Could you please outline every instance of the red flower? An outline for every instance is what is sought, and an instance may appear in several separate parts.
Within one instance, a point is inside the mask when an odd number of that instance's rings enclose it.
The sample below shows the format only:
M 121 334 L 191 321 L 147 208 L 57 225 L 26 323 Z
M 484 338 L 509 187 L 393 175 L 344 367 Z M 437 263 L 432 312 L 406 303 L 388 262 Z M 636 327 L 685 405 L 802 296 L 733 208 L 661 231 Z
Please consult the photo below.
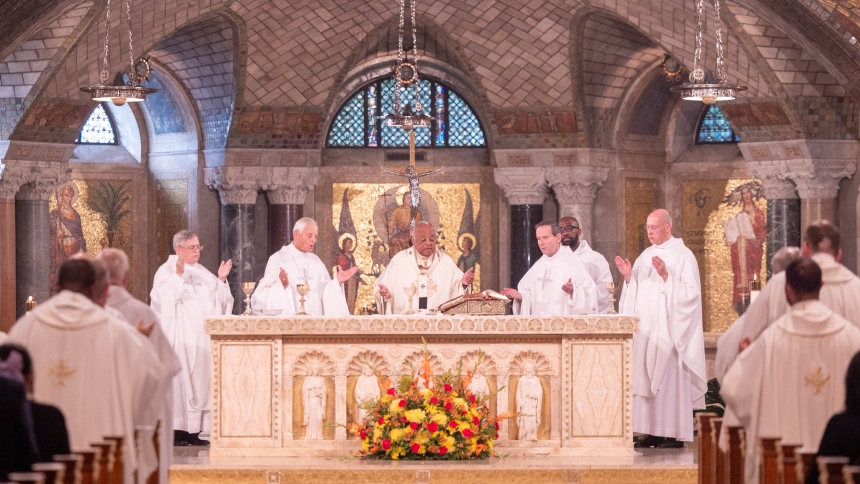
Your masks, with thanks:
M 416 453 L 418 453 L 420 450 L 420 444 L 416 443 L 413 443 L 410 447 L 411 452 Z
M 444 407 L 446 411 L 451 411 L 453 407 L 453 405 L 451 402 L 447 402 Z
M 498 439 L 499 438 L 499 434 L 497 433 L 496 432 L 495 438 Z
M 469 399 L 470 402 L 475 403 L 476 401 L 476 397 L 473 395 L 469 395 L 468 399 Z
M 384 450 L 388 450 L 391 446 L 391 441 L 387 439 L 383 441 L 382 446 Z
M 473 422 L 475 426 L 479 426 L 480 424 L 480 419 L 478 417 L 474 417 L 473 420 Z
M 438 429 L 438 424 L 435 422 L 430 422 L 427 428 L 429 432 L 436 432 Z
M 438 398 L 434 396 L 432 398 L 431 396 L 430 402 L 432 405 L 436 405 L 438 402 Z
M 399 407 L 403 408 L 404 407 L 406 406 L 406 400 L 402 399 L 399 402 Z
M 450 392 L 454 389 L 453 388 L 450 384 L 445 383 L 443 386 L 443 387 L 446 392 Z
M 472 431 L 468 428 L 467 428 L 462 431 L 462 435 L 466 438 L 471 438 L 473 435 Z
M 500 425 L 497 421 L 495 424 L 495 426 L 496 430 L 500 430 Z
M 419 428 L 419 424 L 416 422 L 411 422 L 410 424 L 410 428 L 414 430 L 416 430 Z
M 452 420 L 448 424 L 450 428 L 456 429 L 458 425 L 456 421 Z
M 385 422 L 384 417 L 380 417 L 378 420 L 378 424 L 383 425 Z
M 360 437 L 363 441 L 367 436 L 367 433 L 365 431 L 361 431 L 360 433 Z
M 396 391 L 395 388 L 391 387 L 393 388 L 389 388 L 387 392 L 390 395 L 394 395 Z
M 439 455 L 445 455 L 448 451 L 447 447 L 443 446 L 439 449 Z

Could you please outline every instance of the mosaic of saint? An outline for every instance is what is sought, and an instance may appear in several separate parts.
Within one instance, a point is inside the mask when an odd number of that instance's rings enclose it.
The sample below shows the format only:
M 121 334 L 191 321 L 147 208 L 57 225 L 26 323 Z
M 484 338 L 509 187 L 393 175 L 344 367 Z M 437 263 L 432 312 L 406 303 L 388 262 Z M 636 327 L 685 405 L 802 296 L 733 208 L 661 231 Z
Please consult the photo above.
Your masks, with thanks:
M 346 284 L 346 296 L 349 307 L 353 314 L 371 311 L 373 284 L 394 255 L 410 246 L 411 212 L 409 186 L 395 183 L 382 184 L 336 183 L 333 187 L 333 215 L 337 266 L 344 270 L 356 266 L 360 268 L 359 275 Z M 474 291 L 480 289 L 480 249 L 477 237 L 480 217 L 480 184 L 446 184 L 422 183 L 420 202 L 415 219 L 431 222 L 437 231 L 437 245 L 440 251 L 450 256 L 463 271 L 475 267 Z

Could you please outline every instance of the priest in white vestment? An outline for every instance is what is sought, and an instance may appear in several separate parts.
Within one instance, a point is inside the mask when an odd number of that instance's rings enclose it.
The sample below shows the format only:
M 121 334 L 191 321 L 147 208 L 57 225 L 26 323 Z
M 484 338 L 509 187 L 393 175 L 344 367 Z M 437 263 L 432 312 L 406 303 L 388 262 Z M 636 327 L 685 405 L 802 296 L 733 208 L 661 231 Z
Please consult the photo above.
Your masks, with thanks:
M 309 284 L 310 291 L 304 297 L 305 312 L 310 315 L 341 316 L 349 315 L 349 310 L 342 286 L 359 271 L 357 266 L 347 270 L 338 269 L 337 278 L 332 278 L 324 263 L 313 252 L 318 236 L 318 225 L 311 217 L 303 217 L 295 223 L 293 230 L 293 240 L 290 245 L 284 246 L 270 257 L 266 267 L 264 276 L 257 286 L 252 298 L 252 307 L 256 310 L 287 316 L 299 314 L 301 307 L 296 285 Z
M 63 263 L 58 274 L 59 293 L 20 319 L 10 332 L 10 341 L 24 345 L 32 355 L 34 371 L 33 399 L 57 406 L 65 416 L 72 450 L 89 448 L 91 443 L 103 441 L 105 436 L 120 435 L 124 437 L 124 483 L 134 483 L 134 471 L 138 465 L 134 442 L 135 427 L 142 423 L 139 419 L 157 398 L 158 388 L 167 374 L 150 341 L 124 320 L 114 317 L 92 300 L 105 297 L 109 280 L 98 280 L 93 262 L 83 259 L 72 259 Z
M 781 437 L 784 442 L 800 443 L 804 448 L 817 449 L 830 417 L 843 409 L 845 398 L 845 375 L 850 361 L 860 348 L 860 330 L 817 299 L 822 285 L 822 272 L 814 260 L 804 258 L 789 265 L 785 272 L 785 294 L 791 309 L 771 325 L 748 347 L 737 358 L 725 376 L 721 389 L 721 395 L 745 429 L 747 442 L 745 479 L 748 484 L 758 484 L 759 452 L 757 444 L 759 437 Z
M 860 328 L 860 279 L 851 271 L 839 263 L 842 256 L 839 231 L 831 222 L 820 220 L 809 225 L 806 230 L 801 250 L 803 256 L 812 258 L 821 267 L 823 284 L 819 298 L 820 302 Z M 756 339 L 765 329 L 789 310 L 789 306 L 785 297 L 785 273 L 779 273 L 772 276 L 754 302 L 748 307 L 746 312 L 719 338 L 714 370 L 716 376 L 720 381 L 737 356 L 741 346 L 746 346 Z
M 549 315 L 592 314 L 597 312 L 597 291 L 595 283 L 580 260 L 568 247 L 561 244 L 562 236 L 557 225 L 544 220 L 536 225 L 536 237 L 543 256 L 534 264 L 518 283 L 517 289 L 504 288 L 501 293 L 514 300 L 513 311 L 515 315 Z
M 145 482 L 150 474 L 158 468 L 159 472 L 158 482 L 164 484 L 168 482 L 168 470 L 172 462 L 172 443 L 170 438 L 173 434 L 173 379 L 183 368 L 170 342 L 165 335 L 155 311 L 148 305 L 132 296 L 127 290 L 130 273 L 129 257 L 121 249 L 105 248 L 97 256 L 107 267 L 110 277 L 110 283 L 105 308 L 112 308 L 122 315 L 128 322 L 148 331 L 149 340 L 153 345 L 160 361 L 165 366 L 166 374 L 159 392 L 163 397 L 144 415 L 144 424 L 138 433 L 138 452 L 139 458 L 138 481 Z M 152 441 L 156 425 L 159 430 L 159 448 L 157 453 Z
M 151 294 L 151 306 L 159 316 L 163 331 L 180 361 L 182 370 L 173 381 L 173 429 L 180 439 L 175 439 L 175 445 L 205 445 L 209 442 L 199 438 L 200 432 L 209 432 L 210 404 L 210 370 L 211 360 L 210 337 L 204 330 L 204 318 L 230 314 L 233 307 L 233 298 L 226 280 L 232 266 L 232 261 L 221 262 L 217 277 L 198 263 L 202 247 L 196 234 L 185 229 L 174 235 L 173 244 L 177 255 L 171 255 L 156 273 Z
M 562 235 L 562 245 L 569 247 L 580 260 L 595 283 L 597 294 L 597 306 L 599 314 L 606 314 L 609 309 L 610 296 L 606 283 L 613 282 L 609 264 L 603 255 L 593 250 L 585 240 L 581 238 L 581 228 L 579 222 L 576 218 L 567 216 L 559 220 L 559 229 Z
M 462 295 L 471 284 L 474 276 L 474 268 L 462 272 L 451 258 L 436 248 L 436 230 L 430 222 L 422 221 L 415 224 L 411 236 L 412 246 L 397 253 L 376 281 L 374 289 L 374 295 L 382 314 L 406 314 L 411 311 L 418 312 L 436 308 L 446 301 Z M 413 297 L 410 305 L 410 291 Z
M 619 313 L 640 316 L 640 333 L 634 334 L 633 371 L 633 429 L 635 433 L 648 434 L 634 447 L 682 448 L 684 441 L 693 441 L 694 424 L 693 410 L 706 408 L 704 396 L 707 391 L 702 312 L 701 284 L 697 262 L 693 253 L 685 245 L 682 240 L 671 236 L 672 220 L 667 210 L 659 209 L 649 215 L 646 222 L 646 231 L 652 245 L 643 251 L 632 266 L 629 261 L 616 256 L 616 264 L 625 281 L 619 304 Z

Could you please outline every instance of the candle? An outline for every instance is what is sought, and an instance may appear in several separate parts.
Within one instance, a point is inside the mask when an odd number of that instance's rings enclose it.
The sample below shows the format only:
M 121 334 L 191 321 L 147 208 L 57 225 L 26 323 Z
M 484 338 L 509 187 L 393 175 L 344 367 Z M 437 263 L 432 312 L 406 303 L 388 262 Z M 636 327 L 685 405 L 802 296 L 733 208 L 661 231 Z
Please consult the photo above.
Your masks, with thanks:
M 32 296 L 29 296 L 27 301 L 25 302 L 25 306 L 26 312 L 30 312 L 32 311 L 36 308 L 37 304 L 35 300 L 34 300 Z
M 750 283 L 750 305 L 754 302 L 759 295 L 761 291 L 761 282 L 758 278 L 758 274 L 754 274 L 753 280 Z

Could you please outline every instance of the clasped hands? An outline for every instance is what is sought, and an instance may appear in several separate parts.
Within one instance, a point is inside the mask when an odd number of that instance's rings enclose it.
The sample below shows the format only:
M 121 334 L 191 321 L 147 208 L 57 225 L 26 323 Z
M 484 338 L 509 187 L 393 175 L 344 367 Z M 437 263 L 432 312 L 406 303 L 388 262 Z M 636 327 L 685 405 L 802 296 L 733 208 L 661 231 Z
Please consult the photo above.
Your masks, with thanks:
M 222 282 L 226 282 L 227 277 L 232 269 L 232 259 L 225 261 L 221 261 L 218 271 L 218 277 Z M 184 267 L 186 263 L 182 255 L 177 255 L 177 262 L 175 268 L 177 275 L 181 277 L 184 273 Z
M 617 267 L 619 271 L 624 278 L 626 283 L 630 283 L 632 272 L 632 265 L 629 259 L 623 259 L 619 256 L 616 256 L 615 261 Z M 651 260 L 652 265 L 665 283 L 668 277 L 668 273 L 665 262 L 659 256 L 653 256 Z

